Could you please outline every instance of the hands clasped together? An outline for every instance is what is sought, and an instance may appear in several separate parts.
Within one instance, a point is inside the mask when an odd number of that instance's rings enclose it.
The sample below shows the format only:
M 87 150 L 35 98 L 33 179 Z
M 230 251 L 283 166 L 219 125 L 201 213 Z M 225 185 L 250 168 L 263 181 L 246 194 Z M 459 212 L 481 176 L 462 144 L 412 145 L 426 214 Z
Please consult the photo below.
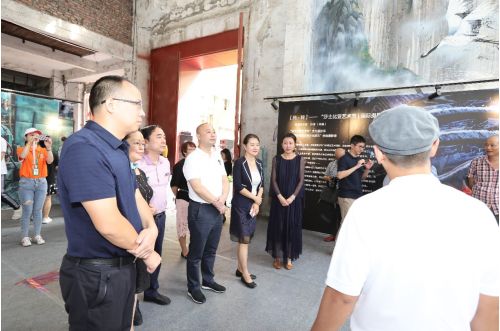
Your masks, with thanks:
M 224 203 L 227 198 L 228 197 L 223 195 L 218 197 L 217 197 L 213 203 L 212 203 L 219 211 L 221 215 L 225 213 L 227 210 L 227 208 L 224 204 Z
M 139 246 L 133 250 L 126 250 L 130 253 L 139 258 L 143 259 L 147 267 L 147 271 L 150 273 L 153 273 L 161 262 L 162 258 L 154 249 L 155 244 L 158 233 L 158 229 L 152 229 L 148 228 L 141 231 L 137 237 L 136 242 Z
M 295 195 L 292 194 L 288 199 L 285 199 L 281 194 L 277 196 L 279 197 L 278 198 L 283 207 L 286 207 L 290 205 L 295 199 Z

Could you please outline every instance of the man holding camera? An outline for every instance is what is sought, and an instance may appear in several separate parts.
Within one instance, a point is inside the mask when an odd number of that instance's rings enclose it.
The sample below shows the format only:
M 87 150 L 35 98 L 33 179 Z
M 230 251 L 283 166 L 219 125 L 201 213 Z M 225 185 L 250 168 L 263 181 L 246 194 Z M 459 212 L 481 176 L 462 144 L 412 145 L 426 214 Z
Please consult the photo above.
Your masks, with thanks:
M 339 191 L 339 204 L 341 211 L 341 223 L 339 229 L 338 234 L 349 209 L 357 198 L 359 198 L 363 195 L 361 182 L 367 178 L 368 174 L 374 163 L 370 160 L 358 159 L 359 155 L 361 155 L 365 147 L 366 141 L 361 135 L 354 135 L 350 141 L 350 149 L 339 161 L 338 167 Z
M 329 163 L 325 172 L 323 179 L 328 182 L 327 185 L 332 185 L 333 179 L 338 177 L 338 162 L 345 154 L 345 150 L 342 148 L 337 148 L 334 155 L 335 159 Z M 323 240 L 326 242 L 330 242 L 335 240 L 336 238 L 335 236 L 336 232 L 334 233 L 336 226 L 333 221 L 334 219 L 338 223 L 339 210 L 338 197 L 337 199 L 334 204 L 330 204 L 332 216 L 332 234 L 328 237 Z M 338 190 L 338 183 L 336 183 L 337 187 L 336 186 L 337 192 Z M 336 191 L 337 195 L 338 196 L 338 192 L 337 193 Z

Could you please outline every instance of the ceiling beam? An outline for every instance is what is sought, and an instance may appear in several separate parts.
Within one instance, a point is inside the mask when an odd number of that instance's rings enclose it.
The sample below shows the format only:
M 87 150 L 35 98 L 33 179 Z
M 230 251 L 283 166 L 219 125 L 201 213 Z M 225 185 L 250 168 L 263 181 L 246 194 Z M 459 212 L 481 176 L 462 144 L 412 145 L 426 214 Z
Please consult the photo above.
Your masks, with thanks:
M 2 51 L 1 64 L 2 69 L 8 69 L 28 74 L 38 76 L 49 78 L 52 76 L 52 71 L 46 68 L 42 68 L 31 63 L 27 63 L 18 59 L 14 57 L 6 57 Z
M 77 81 L 86 82 L 86 77 L 93 76 L 97 74 L 111 73 L 111 72 L 115 73 L 117 70 L 121 70 L 130 67 L 130 61 L 125 61 L 114 59 L 98 62 L 95 72 L 91 72 L 77 68 L 61 71 L 67 81 Z
M 2 33 L 1 38 L 1 43 L 2 47 L 13 49 L 24 53 L 28 56 L 36 56 L 46 58 L 67 64 L 86 71 L 95 72 L 97 69 L 97 62 L 82 58 L 78 56 L 61 51 L 52 49 L 48 47 L 28 41 L 23 41 L 22 39 L 8 35 Z

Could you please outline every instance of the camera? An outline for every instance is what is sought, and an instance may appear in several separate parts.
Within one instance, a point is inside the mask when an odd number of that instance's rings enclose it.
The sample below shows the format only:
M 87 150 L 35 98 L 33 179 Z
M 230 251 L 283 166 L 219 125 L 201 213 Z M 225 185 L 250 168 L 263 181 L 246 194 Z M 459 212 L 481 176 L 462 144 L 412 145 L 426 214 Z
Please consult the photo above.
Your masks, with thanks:
M 43 134 L 39 136 L 38 139 L 40 141 L 48 141 L 52 138 L 51 137 L 50 135 L 43 135 Z

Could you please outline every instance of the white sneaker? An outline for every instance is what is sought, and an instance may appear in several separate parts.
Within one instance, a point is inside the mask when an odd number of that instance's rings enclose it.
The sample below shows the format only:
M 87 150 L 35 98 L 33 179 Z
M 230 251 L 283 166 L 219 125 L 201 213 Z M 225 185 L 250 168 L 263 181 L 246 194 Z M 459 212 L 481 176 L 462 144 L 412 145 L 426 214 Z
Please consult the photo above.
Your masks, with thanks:
M 32 242 L 31 244 L 31 238 L 29 237 L 23 237 L 21 242 L 22 244 L 22 246 L 26 247 L 31 246 Z
M 45 243 L 45 242 L 41 236 L 42 235 L 37 235 L 32 239 L 39 245 L 41 245 Z
M 43 218 L 42 220 L 42 224 L 46 224 L 52 222 L 52 220 L 49 216 L 48 218 Z
M 12 215 L 12 220 L 16 220 L 21 218 L 22 214 L 22 207 L 17 210 L 14 210 L 13 217 Z

